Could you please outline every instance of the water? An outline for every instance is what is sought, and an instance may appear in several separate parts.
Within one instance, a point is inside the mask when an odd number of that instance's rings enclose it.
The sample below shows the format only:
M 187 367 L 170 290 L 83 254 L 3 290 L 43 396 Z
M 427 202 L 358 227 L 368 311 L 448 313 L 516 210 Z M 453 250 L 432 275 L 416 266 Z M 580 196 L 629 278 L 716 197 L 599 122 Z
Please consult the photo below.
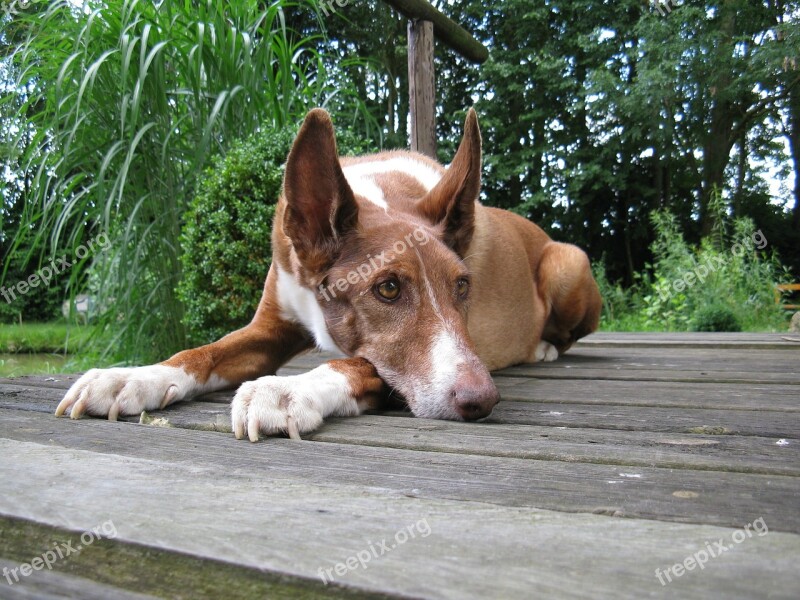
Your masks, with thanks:
M 30 354 L 21 353 L 17 354 L 0 354 L 0 377 L 10 377 L 24 375 L 33 375 L 50 374 L 63 372 L 64 366 L 71 357 L 69 355 L 45 353 L 34 353 Z

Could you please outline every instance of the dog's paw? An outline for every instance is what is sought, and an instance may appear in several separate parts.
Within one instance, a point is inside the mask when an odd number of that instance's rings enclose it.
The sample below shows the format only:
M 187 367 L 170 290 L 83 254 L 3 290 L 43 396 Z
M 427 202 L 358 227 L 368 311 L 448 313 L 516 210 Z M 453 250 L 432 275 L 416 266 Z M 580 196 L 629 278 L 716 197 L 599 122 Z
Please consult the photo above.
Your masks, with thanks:
M 55 412 L 56 416 L 60 416 L 69 409 L 71 418 L 76 419 L 86 414 L 97 416 L 108 416 L 109 420 L 115 420 L 120 415 L 138 415 L 144 410 L 155 410 L 188 396 L 196 386 L 196 380 L 182 369 L 163 365 L 151 365 L 142 367 L 101 369 L 92 369 L 75 382 L 58 405 Z
M 535 354 L 536 361 L 551 362 L 556 360 L 559 355 L 558 351 L 555 346 L 545 341 L 540 341 L 537 347 Z
M 260 433 L 270 434 L 285 433 L 294 439 L 299 439 L 299 434 L 315 430 L 320 426 L 324 418 L 330 415 L 341 416 L 359 415 L 360 410 L 346 376 L 325 364 L 305 374 L 287 377 L 267 376 L 243 384 L 236 393 L 231 408 L 232 428 L 237 439 L 242 439 L 246 433 L 251 442 L 258 441 Z

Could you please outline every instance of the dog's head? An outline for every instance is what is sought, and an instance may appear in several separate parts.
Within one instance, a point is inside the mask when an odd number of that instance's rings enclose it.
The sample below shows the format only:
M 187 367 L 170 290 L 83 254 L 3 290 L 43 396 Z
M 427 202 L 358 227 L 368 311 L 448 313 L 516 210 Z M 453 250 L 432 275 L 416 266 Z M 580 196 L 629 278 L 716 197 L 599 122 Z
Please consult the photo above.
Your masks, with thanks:
M 292 246 L 291 258 L 304 286 L 314 290 L 331 338 L 348 354 L 369 359 L 385 382 L 402 395 L 414 413 L 419 417 L 473 420 L 487 416 L 500 398 L 489 374 L 476 353 L 467 331 L 467 317 L 472 277 L 463 260 L 471 241 L 475 225 L 475 205 L 480 189 L 481 141 L 475 111 L 469 110 L 463 139 L 452 163 L 430 190 L 412 177 L 388 173 L 381 186 L 392 195 L 391 208 L 355 193 L 348 183 L 338 157 L 333 127 L 327 113 L 318 109 L 308 114 L 287 161 L 284 188 L 286 203 L 282 227 Z M 437 167 L 427 167 L 439 177 Z

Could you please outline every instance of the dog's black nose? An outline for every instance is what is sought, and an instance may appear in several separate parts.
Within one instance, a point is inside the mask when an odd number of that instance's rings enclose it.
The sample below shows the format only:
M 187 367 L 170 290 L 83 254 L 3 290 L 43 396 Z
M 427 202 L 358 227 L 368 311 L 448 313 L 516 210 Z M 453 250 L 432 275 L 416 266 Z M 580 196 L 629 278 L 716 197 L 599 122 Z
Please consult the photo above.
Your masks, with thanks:
M 465 373 L 460 376 L 458 381 L 452 391 L 453 400 L 457 412 L 465 421 L 472 421 L 483 418 L 489 415 L 499 400 L 499 394 L 488 373 L 485 375 L 473 373 Z

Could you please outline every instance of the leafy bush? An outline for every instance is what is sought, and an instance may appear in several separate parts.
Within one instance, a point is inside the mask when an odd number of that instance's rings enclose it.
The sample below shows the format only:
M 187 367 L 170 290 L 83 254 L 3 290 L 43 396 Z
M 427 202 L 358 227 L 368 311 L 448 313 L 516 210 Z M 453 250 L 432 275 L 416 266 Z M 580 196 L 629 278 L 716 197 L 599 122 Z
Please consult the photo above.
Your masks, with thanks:
M 742 330 L 741 324 L 735 313 L 727 306 L 719 304 L 713 304 L 699 308 L 694 317 L 693 322 L 693 330 L 700 332 L 737 332 Z
M 774 285 L 789 279 L 788 273 L 771 250 L 768 237 L 748 219 L 737 219 L 729 222 L 722 214 L 718 219 L 719 225 L 697 248 L 687 244 L 674 216 L 665 211 L 657 211 L 651 216 L 657 235 L 652 247 L 655 260 L 648 273 L 641 275 L 635 287 L 625 290 L 608 282 L 603 272 L 597 277 L 604 299 L 605 311 L 601 325 L 608 330 L 687 331 L 731 331 L 776 330 L 784 328 L 786 318 L 774 300 Z M 596 265 L 596 276 L 603 268 Z
M 602 260 L 593 264 L 592 268 L 594 278 L 598 285 L 603 303 L 600 325 L 601 330 L 624 331 L 641 330 L 645 327 L 639 315 L 642 303 L 640 295 L 636 292 L 636 288 L 625 289 L 617 282 L 612 283 L 607 277 L 605 261 Z
M 65 278 L 56 274 L 47 286 L 39 285 L 35 288 L 29 288 L 26 294 L 20 294 L 16 288 L 18 282 L 25 281 L 37 271 L 38 265 L 34 263 L 25 264 L 24 252 L 20 249 L 10 251 L 6 260 L 8 268 L 4 275 L 0 300 L 0 323 L 8 323 L 48 321 L 61 316 L 61 306 L 65 293 Z
M 177 289 L 178 296 L 185 305 L 184 321 L 191 344 L 205 344 L 247 324 L 255 312 L 271 262 L 271 233 L 276 201 L 280 196 L 284 164 L 296 131 L 288 128 L 277 130 L 266 128 L 235 144 L 226 156 L 218 159 L 199 183 L 198 192 L 185 216 L 181 237 L 183 277 Z M 349 131 L 336 132 L 340 154 L 359 154 L 374 150 Z
M 30 9 L 2 19 L 4 91 L 0 99 L 5 144 L 14 164 L 14 185 L 3 189 L 5 206 L 24 206 L 9 234 L 32 232 L 32 239 L 23 245 L 31 265 L 50 254 L 70 253 L 89 236 L 105 231 L 112 242 L 105 261 L 90 267 L 99 284 L 93 293 L 107 309 L 98 322 L 111 339 L 103 353 L 132 362 L 148 362 L 184 347 L 183 306 L 175 293 L 180 274 L 180 221 L 197 191 L 195 184 L 213 157 L 266 122 L 278 129 L 294 123 L 312 107 L 324 105 L 360 124 L 374 121 L 354 80 L 345 77 L 345 64 L 359 59 L 342 59 L 338 50 L 327 45 L 312 23 L 320 16 L 317 0 L 209 1 L 161 0 L 157 2 L 52 0 L 32 3 Z M 70 269 L 69 290 L 73 296 L 86 291 L 90 264 Z M 301 32 L 291 26 L 304 24 Z

